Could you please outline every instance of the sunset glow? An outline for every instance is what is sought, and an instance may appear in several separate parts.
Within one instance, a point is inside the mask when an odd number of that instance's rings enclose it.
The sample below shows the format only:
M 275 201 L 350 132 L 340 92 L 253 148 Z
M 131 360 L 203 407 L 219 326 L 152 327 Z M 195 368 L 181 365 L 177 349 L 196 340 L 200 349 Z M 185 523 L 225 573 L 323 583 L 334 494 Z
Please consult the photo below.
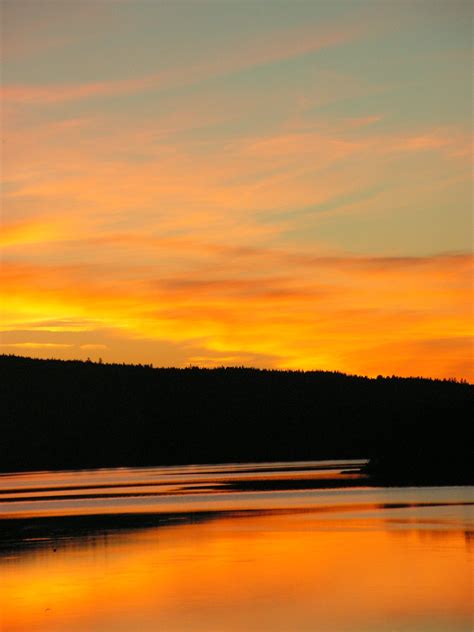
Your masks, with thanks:
M 337 370 L 373 376 L 387 374 L 474 379 L 472 366 L 471 67 L 470 63 L 471 5 L 465 1 L 412 3 L 330 2 L 221 3 L 209 2 L 73 2 L 7 0 L 3 2 L 2 162 L 2 352 L 22 355 L 155 364 L 159 366 L 204 366 L 239 365 L 274 368 Z
M 148 630 L 158 620 L 170 630 L 185 629 L 190 619 L 198 629 L 219 630 L 219 615 L 227 621 L 229 630 L 253 629 L 260 604 L 271 598 L 273 605 L 263 620 L 274 630 L 285 630 L 311 617 L 329 630 L 348 629 L 384 630 L 387 621 L 400 627 L 407 621 L 435 621 L 442 626 L 455 612 L 456 620 L 468 622 L 470 617 L 469 568 L 464 556 L 467 543 L 463 531 L 409 530 L 373 529 L 373 524 L 360 520 L 349 528 L 342 522 L 319 522 L 311 516 L 268 517 L 265 522 L 255 518 L 242 518 L 146 532 L 95 542 L 91 537 L 89 546 L 96 548 L 92 566 L 85 544 L 60 549 L 55 556 L 49 549 L 34 551 L 19 562 L 14 561 L 3 567 L 3 586 L 0 598 L 5 629 L 12 632 L 34 629 L 40 630 L 83 629 L 98 630 L 127 629 L 134 609 L 139 610 L 141 627 Z M 449 548 L 449 555 L 433 555 L 431 546 L 438 541 Z M 409 568 L 411 584 L 405 581 Z

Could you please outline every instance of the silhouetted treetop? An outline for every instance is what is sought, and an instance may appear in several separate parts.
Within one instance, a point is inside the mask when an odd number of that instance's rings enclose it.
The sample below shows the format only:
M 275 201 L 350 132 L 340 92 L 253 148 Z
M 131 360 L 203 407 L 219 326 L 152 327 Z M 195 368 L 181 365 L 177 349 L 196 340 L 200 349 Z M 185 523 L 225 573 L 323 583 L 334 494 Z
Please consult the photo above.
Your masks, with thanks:
M 26 469 L 47 469 L 210 462 L 290 460 L 326 458 L 370 457 L 388 453 L 423 452 L 424 447 L 431 452 L 458 453 L 468 450 L 473 443 L 471 419 L 474 386 L 466 383 L 419 378 L 379 377 L 375 379 L 322 371 L 283 371 L 241 368 L 155 368 L 145 365 L 125 365 L 75 361 L 43 360 L 3 355 L 0 360 L 2 420 L 1 424 L 0 467 L 3 471 Z

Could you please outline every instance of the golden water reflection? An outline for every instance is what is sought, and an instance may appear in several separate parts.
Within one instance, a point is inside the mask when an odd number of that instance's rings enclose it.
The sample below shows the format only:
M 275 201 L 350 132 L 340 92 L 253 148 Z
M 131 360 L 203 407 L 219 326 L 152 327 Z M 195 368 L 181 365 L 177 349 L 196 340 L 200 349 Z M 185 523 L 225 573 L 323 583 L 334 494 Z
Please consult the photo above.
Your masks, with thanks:
M 66 473 L 31 473 L 0 477 L 1 512 L 0 529 L 0 632 L 468 632 L 472 631 L 474 488 L 390 488 L 348 487 L 325 489 L 272 489 L 256 492 L 237 488 L 234 481 L 272 479 L 327 477 L 327 468 L 340 473 L 348 464 L 312 464 L 208 466 Z M 215 485 L 216 490 L 193 493 L 197 482 Z M 126 494 L 140 494 L 145 485 L 148 497 L 130 497 Z M 116 498 L 96 498 L 99 489 Z M 58 492 L 67 496 L 62 500 L 52 500 Z M 230 483 L 225 494 L 219 487 Z M 170 483 L 175 492 L 168 494 Z
M 54 552 L 52 545 L 4 560 L 1 567 L 2 587 L 0 599 L 3 632 L 46 631 L 186 631 L 309 631 L 430 630 L 469 630 L 472 622 L 472 556 L 464 532 L 457 530 L 394 530 L 372 520 L 322 521 L 313 514 L 271 515 L 221 518 L 178 526 L 156 528 L 126 534 L 100 535 L 78 541 L 63 542 Z

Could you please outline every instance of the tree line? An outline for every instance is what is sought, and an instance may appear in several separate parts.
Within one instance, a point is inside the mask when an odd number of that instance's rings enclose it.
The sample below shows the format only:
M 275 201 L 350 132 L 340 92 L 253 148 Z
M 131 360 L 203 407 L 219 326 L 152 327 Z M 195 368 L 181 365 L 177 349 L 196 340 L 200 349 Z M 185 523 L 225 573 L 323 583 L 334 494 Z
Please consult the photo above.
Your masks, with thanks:
M 370 458 L 374 474 L 391 478 L 396 459 L 422 464 L 423 472 L 432 467 L 442 476 L 457 463 L 472 463 L 472 408 L 474 387 L 468 383 L 417 378 L 379 377 L 374 379 L 324 371 L 283 371 L 242 368 L 153 368 L 149 365 L 125 365 L 75 361 L 43 360 L 4 355 L 0 357 L 1 420 L 0 469 L 4 471 L 223 462 L 238 462 L 340 458 Z

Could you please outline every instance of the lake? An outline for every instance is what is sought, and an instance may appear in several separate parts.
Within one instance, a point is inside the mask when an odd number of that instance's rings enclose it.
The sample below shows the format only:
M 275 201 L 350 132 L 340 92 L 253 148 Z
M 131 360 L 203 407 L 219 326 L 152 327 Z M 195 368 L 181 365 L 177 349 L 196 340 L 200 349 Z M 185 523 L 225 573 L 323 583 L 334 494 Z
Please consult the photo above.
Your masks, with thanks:
M 243 464 L 109 469 L 72 472 L 34 472 L 0 475 L 0 631 L 5 632 L 157 632 L 469 632 L 473 625 L 473 580 L 474 487 L 372 487 L 358 472 L 361 461 L 322 461 L 316 462 Z

